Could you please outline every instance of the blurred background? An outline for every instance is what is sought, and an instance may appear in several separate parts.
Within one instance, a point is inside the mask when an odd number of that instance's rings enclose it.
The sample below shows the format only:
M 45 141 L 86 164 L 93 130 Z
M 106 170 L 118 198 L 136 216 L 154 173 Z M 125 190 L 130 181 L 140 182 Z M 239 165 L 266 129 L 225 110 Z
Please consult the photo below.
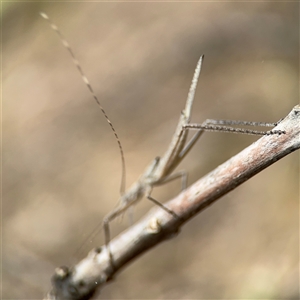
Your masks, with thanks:
M 50 279 L 56 266 L 72 266 L 92 248 L 103 244 L 102 232 L 81 246 L 85 239 L 108 212 L 116 205 L 119 195 L 121 163 L 118 147 L 110 128 L 82 81 L 69 56 L 49 24 L 38 15 L 39 11 L 45 11 L 66 36 L 119 135 L 124 148 L 127 167 L 127 186 L 134 182 L 151 160 L 164 152 L 175 129 L 180 113 L 184 106 L 196 63 L 201 54 L 206 54 L 193 111 L 192 122 L 201 122 L 208 118 L 274 122 L 287 115 L 299 100 L 299 3 L 254 2 L 167 3 L 13 3 L 2 3 L 3 71 L 3 135 L 2 260 L 3 276 L 2 295 L 4 299 L 40 299 L 50 289 Z M 203 299 L 208 298 L 299 299 L 299 153 L 293 153 L 270 167 L 230 193 L 189 222 L 177 237 L 160 245 L 137 259 L 97 296 L 102 299 Z M 257 137 L 207 132 L 177 169 L 189 171 L 189 185 L 255 141 Z M 163 202 L 178 194 L 181 185 L 179 181 L 154 189 L 153 197 Z M 153 206 L 146 199 L 135 207 L 134 220 L 138 219 Z M 114 236 L 130 225 L 126 215 L 111 228 Z

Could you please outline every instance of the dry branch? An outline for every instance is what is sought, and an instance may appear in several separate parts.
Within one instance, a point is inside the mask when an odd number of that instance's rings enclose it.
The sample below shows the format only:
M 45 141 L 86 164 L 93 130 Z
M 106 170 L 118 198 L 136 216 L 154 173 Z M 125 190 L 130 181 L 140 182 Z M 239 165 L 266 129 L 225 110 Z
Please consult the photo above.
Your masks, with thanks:
M 46 299 L 90 299 L 96 290 L 104 287 L 106 283 L 114 277 L 117 272 L 134 258 L 163 241 L 177 235 L 182 225 L 215 201 L 275 162 L 292 152 L 300 148 L 300 108 L 298 104 L 280 123 L 275 130 L 284 130 L 287 134 L 279 135 L 264 136 L 241 152 L 224 163 L 189 187 L 175 198 L 166 203 L 167 207 L 176 213 L 181 219 L 176 219 L 160 208 L 155 207 L 141 220 L 111 241 L 110 246 L 116 267 L 111 267 L 108 253 L 105 247 L 93 249 L 86 257 L 70 270 L 66 267 L 57 268 L 52 278 L 52 289 L 47 295 Z

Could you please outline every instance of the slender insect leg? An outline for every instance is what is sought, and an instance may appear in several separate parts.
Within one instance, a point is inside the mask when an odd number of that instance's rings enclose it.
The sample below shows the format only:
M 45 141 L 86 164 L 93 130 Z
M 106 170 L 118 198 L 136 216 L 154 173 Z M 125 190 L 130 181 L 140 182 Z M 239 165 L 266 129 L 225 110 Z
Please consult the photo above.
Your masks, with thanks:
M 213 131 L 223 131 L 227 132 L 257 135 L 262 135 L 285 134 L 285 131 L 278 130 L 264 131 L 251 130 L 247 129 L 230 127 L 223 125 L 232 125 L 255 126 L 274 127 L 276 126 L 280 123 L 282 119 L 277 122 L 273 123 L 261 122 L 246 121 L 236 120 L 219 120 L 207 119 L 201 124 L 188 124 L 186 128 L 191 128 L 189 129 L 197 128 L 201 129 L 202 125 L 204 130 Z
M 270 127 L 274 127 L 278 125 L 280 121 L 276 122 L 276 123 L 258 122 L 249 121 L 235 120 L 221 120 L 207 119 L 204 123 L 208 125 L 236 125 L 253 126 L 257 126 Z
M 109 254 L 109 257 L 111 265 L 114 269 L 115 266 L 112 253 L 109 245 L 110 241 L 110 230 L 109 223 L 124 212 L 127 208 L 126 204 L 116 208 L 103 218 L 103 227 L 105 239 L 105 245 Z
M 182 150 L 178 156 L 181 161 L 188 153 L 201 136 L 204 132 L 204 130 L 198 130 L 185 146 L 183 150 Z M 189 130 L 184 128 L 183 127 L 182 131 L 185 130 Z
M 182 170 L 174 174 L 168 175 L 170 176 L 165 177 L 165 179 L 160 182 L 160 184 L 164 184 L 174 180 L 178 178 L 181 178 L 181 191 L 183 191 L 187 186 L 187 182 L 188 174 L 187 172 Z
M 227 126 L 221 126 L 213 127 L 219 125 L 235 125 L 256 126 L 260 126 L 273 127 L 278 125 L 282 120 L 282 119 L 277 122 L 273 123 L 257 122 L 246 121 L 234 120 L 221 120 L 207 119 L 201 124 L 189 124 L 183 125 L 183 130 L 195 129 L 194 130 L 198 129 L 197 133 L 195 134 L 181 152 L 178 157 L 182 159 L 186 156 L 193 146 L 204 132 L 205 131 L 223 131 L 236 133 L 255 134 L 263 135 L 276 134 L 284 134 L 284 131 L 270 130 L 272 131 L 257 131 L 251 130 L 249 133 L 249 130 L 237 128 L 227 128 Z
M 115 266 L 113 258 L 109 244 L 110 240 L 110 230 L 109 225 L 110 219 L 107 217 L 106 216 L 103 220 L 103 225 L 105 240 L 105 246 L 109 254 L 109 257 L 111 265 L 114 269 Z
M 187 188 L 187 179 L 188 175 L 187 172 L 183 171 L 181 171 L 167 177 L 159 183 L 162 184 L 164 184 L 179 178 L 181 178 L 181 191 Z M 151 198 L 152 189 L 153 188 L 151 188 L 146 196 L 148 200 L 152 201 L 152 202 L 160 207 L 173 216 L 174 218 L 178 219 L 180 218 L 176 213 L 169 209 L 163 204 L 157 200 L 152 197 Z
M 208 131 L 228 132 L 233 133 L 237 133 L 253 135 L 272 135 L 277 134 L 279 135 L 284 134 L 287 132 L 280 130 L 262 131 L 245 129 L 241 128 L 236 128 L 227 126 L 217 125 L 207 125 L 204 123 L 202 124 L 187 124 L 183 126 L 183 129 L 201 130 Z
M 172 215 L 175 219 L 180 219 L 180 218 L 176 213 L 169 209 L 157 200 L 150 196 L 150 194 L 148 194 L 147 197 L 147 199 L 151 201 L 158 206 L 164 210 L 168 213 Z

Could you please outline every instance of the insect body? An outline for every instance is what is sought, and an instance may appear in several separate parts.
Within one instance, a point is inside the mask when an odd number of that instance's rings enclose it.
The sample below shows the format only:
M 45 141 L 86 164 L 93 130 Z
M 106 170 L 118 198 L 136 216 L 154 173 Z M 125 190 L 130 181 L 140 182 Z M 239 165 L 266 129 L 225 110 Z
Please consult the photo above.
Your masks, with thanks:
M 175 213 L 158 201 L 151 197 L 152 189 L 156 186 L 161 185 L 181 177 L 182 189 L 186 188 L 187 180 L 187 173 L 183 171 L 172 174 L 173 171 L 188 153 L 203 133 L 205 131 L 220 131 L 234 133 L 240 133 L 258 135 L 284 134 L 286 132 L 278 130 L 262 131 L 231 127 L 227 125 L 264 126 L 275 126 L 280 122 L 274 123 L 267 123 L 229 120 L 214 120 L 208 119 L 202 123 L 190 124 L 192 107 L 203 60 L 203 55 L 199 59 L 196 67 L 184 109 L 181 113 L 177 127 L 167 150 L 163 156 L 154 159 L 135 183 L 124 193 L 125 181 L 125 163 L 122 146 L 117 134 L 94 92 L 88 80 L 84 74 L 68 43 L 58 29 L 56 25 L 52 23 L 46 14 L 41 13 L 42 17 L 47 20 L 60 37 L 64 45 L 71 55 L 75 64 L 94 99 L 100 107 L 115 136 L 119 146 L 122 162 L 122 169 L 121 196 L 119 200 L 118 206 L 105 216 L 103 220 L 103 227 L 105 235 L 105 244 L 108 248 L 111 261 L 113 266 L 113 259 L 109 248 L 110 236 L 109 223 L 122 214 L 129 208 L 144 197 L 146 197 L 176 218 L 179 218 Z M 197 130 L 193 137 L 187 142 L 188 130 Z
M 182 172 L 171 174 L 172 172 L 181 161 L 192 146 L 200 136 L 202 132 L 199 130 L 189 144 L 185 148 L 185 144 L 187 139 L 188 130 L 182 130 L 185 125 L 189 124 L 194 96 L 198 80 L 200 74 L 203 56 L 201 56 L 197 65 L 185 108 L 182 112 L 175 132 L 169 147 L 166 152 L 162 157 L 157 157 L 153 160 L 139 179 L 131 186 L 126 193 L 122 195 L 119 201 L 119 205 L 104 218 L 103 224 L 105 232 L 106 244 L 107 245 L 110 239 L 109 227 L 108 223 L 121 214 L 138 201 L 145 196 L 150 200 L 156 203 L 175 217 L 177 217 L 176 214 L 151 197 L 151 192 L 154 186 L 157 186 L 181 177 L 182 181 L 182 187 L 186 188 L 186 173 Z
M 251 130 L 240 128 L 228 127 L 227 125 L 265 126 L 276 126 L 278 123 L 267 123 L 232 120 L 216 120 L 208 119 L 201 124 L 190 124 L 191 113 L 196 89 L 201 69 L 204 56 L 201 56 L 196 67 L 188 95 L 185 108 L 181 113 L 177 127 L 167 150 L 162 157 L 157 157 L 152 161 L 143 174 L 131 187 L 126 193 L 121 196 L 117 207 L 104 217 L 103 226 L 105 233 L 105 243 L 107 247 L 110 240 L 109 222 L 127 210 L 131 206 L 138 202 L 141 198 L 145 196 L 150 200 L 165 210 L 176 218 L 179 218 L 176 214 L 158 201 L 151 197 L 153 187 L 164 184 L 178 178 L 182 179 L 182 189 L 186 189 L 187 177 L 187 173 L 183 171 L 172 174 L 173 171 L 187 154 L 203 133 L 205 131 L 221 131 L 235 133 L 240 133 L 258 135 L 268 135 L 277 134 L 279 135 L 285 132 L 277 130 L 271 131 L 263 131 Z M 189 129 L 197 131 L 193 137 L 187 143 L 187 137 Z

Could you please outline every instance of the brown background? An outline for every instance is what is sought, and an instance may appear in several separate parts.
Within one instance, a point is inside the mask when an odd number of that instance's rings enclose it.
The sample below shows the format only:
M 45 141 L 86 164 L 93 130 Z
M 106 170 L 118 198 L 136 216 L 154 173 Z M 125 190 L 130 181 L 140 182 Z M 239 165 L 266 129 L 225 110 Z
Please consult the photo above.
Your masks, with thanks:
M 202 53 L 206 55 L 195 101 L 192 122 L 200 122 L 207 118 L 238 119 L 274 122 L 285 116 L 299 100 L 299 3 L 241 3 L 237 2 L 193 3 L 7 3 L 3 4 L 3 191 L 2 199 L 3 299 L 39 299 L 49 289 L 51 276 L 56 266 L 74 264 L 94 246 L 103 244 L 103 238 L 101 233 L 90 243 L 83 244 L 80 254 L 76 252 L 88 234 L 115 205 L 118 199 L 121 169 L 118 148 L 108 125 L 88 93 L 69 56 L 48 24 L 38 14 L 39 10 L 46 12 L 60 28 L 72 46 L 95 90 L 119 134 L 125 151 L 127 166 L 127 186 L 135 180 L 151 160 L 165 151 L 184 104 L 197 60 Z M 294 153 L 275 164 L 225 197 L 187 224 L 178 237 L 159 246 L 141 257 L 120 274 L 114 283 L 106 287 L 98 297 L 113 299 L 129 299 L 280 298 L 298 299 L 299 283 L 299 216 L 299 153 Z M 212 133 L 204 135 L 179 168 L 188 171 L 190 184 L 256 140 L 257 137 Z M 155 198 L 165 202 L 180 191 L 179 181 L 154 190 Z M 135 209 L 134 217 L 136 221 L 153 205 L 144 200 Z M 115 222 L 113 228 L 114 236 L 129 225 L 126 214 L 121 222 Z

